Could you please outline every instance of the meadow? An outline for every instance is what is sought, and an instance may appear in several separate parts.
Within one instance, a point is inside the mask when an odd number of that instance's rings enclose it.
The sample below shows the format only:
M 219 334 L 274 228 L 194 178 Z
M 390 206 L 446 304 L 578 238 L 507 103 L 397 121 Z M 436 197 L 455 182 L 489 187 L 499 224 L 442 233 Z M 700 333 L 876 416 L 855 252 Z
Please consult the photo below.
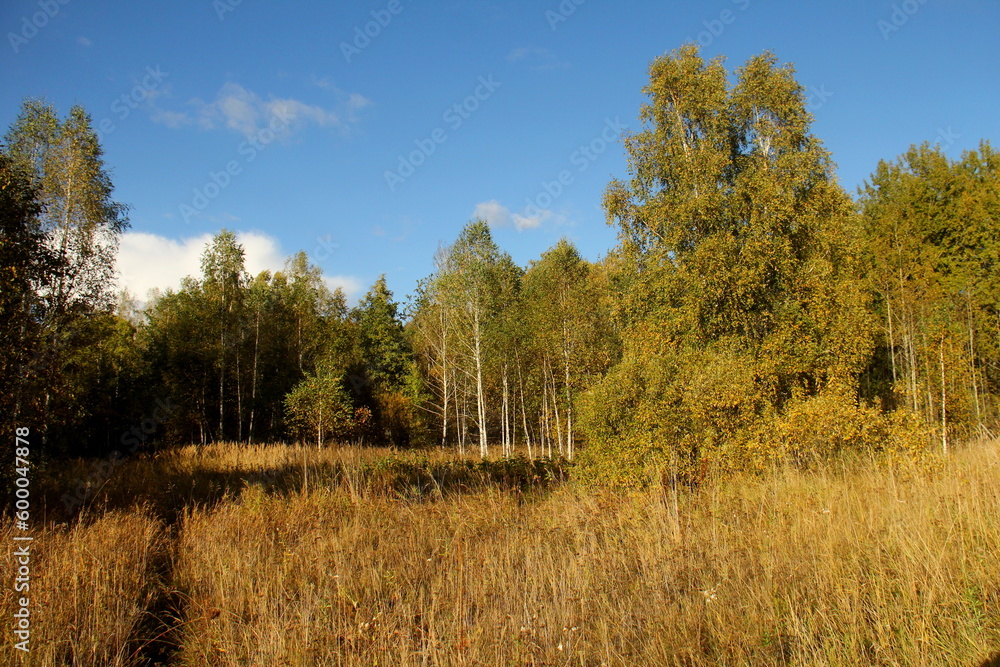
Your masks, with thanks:
M 94 462 L 78 461 L 47 473 L 34 483 L 49 509 L 34 520 L 32 654 L 23 661 L 7 633 L 0 665 L 125 667 L 143 665 L 225 666 L 390 665 L 1000 665 L 1000 441 L 980 441 L 919 464 L 859 457 L 807 471 L 785 466 L 760 474 L 708 479 L 695 488 L 661 488 L 624 492 L 589 488 L 574 480 L 566 460 L 461 461 L 444 451 L 404 453 L 375 449 L 220 444 L 177 448 L 123 462 L 97 481 L 74 516 L 64 515 L 59 494 L 92 471 Z M 8 585 L 2 592 L 3 613 L 10 619 L 15 595 Z M 15 528 L 5 521 L 0 536 L 9 545 Z

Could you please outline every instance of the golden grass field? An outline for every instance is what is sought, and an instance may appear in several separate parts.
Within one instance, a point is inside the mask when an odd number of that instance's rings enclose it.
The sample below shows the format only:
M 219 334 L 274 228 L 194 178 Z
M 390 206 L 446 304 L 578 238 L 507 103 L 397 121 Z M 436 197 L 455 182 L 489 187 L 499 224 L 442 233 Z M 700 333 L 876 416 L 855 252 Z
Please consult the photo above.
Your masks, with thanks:
M 515 465 L 498 478 L 475 466 L 444 484 L 402 480 L 406 465 L 385 463 L 385 451 L 225 445 L 183 448 L 117 466 L 76 518 L 62 524 L 56 509 L 34 519 L 32 653 L 21 661 L 7 631 L 1 664 L 112 666 L 165 664 L 190 666 L 423 665 L 1000 665 L 1000 443 L 980 441 L 930 465 L 841 462 L 819 471 L 775 470 L 768 474 L 712 480 L 694 490 L 615 493 L 589 489 L 540 469 L 519 472 Z M 84 461 L 35 484 L 42 495 L 88 472 Z M 446 453 L 427 453 L 419 466 L 446 465 Z M 14 595 L 9 585 L 3 588 L 3 613 L 10 618 Z M 7 522 L 0 532 L 8 545 L 15 529 Z

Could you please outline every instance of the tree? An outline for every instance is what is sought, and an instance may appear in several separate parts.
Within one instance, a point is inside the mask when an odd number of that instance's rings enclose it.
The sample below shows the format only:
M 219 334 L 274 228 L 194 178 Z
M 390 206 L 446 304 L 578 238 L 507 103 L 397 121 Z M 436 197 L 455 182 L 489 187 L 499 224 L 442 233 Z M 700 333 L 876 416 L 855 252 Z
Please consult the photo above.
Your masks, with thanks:
M 484 220 L 476 219 L 465 226 L 456 241 L 449 250 L 448 272 L 438 277 L 444 298 L 454 313 L 458 347 L 459 369 L 476 402 L 475 424 L 478 432 L 480 456 L 488 456 L 487 369 L 490 356 L 494 351 L 491 344 L 495 331 L 493 326 L 504 304 L 502 296 L 513 291 L 512 283 L 519 279 L 519 271 L 507 254 L 501 252 L 494 242 L 488 225 Z
M 324 283 L 320 268 L 310 264 L 305 251 L 299 251 L 285 262 L 284 276 L 287 281 L 283 298 L 290 310 L 294 320 L 294 349 L 299 372 L 305 373 L 311 370 L 309 361 L 321 353 L 323 345 L 324 320 L 336 310 L 336 300 Z
M 341 373 L 331 367 L 321 365 L 316 374 L 307 376 L 304 380 L 295 386 L 285 399 L 285 403 L 289 424 L 301 437 L 315 437 L 318 449 L 328 437 L 345 438 L 350 434 L 353 423 L 350 397 L 344 388 L 340 379 Z
M 998 243 L 1000 159 L 987 142 L 977 151 L 965 152 L 958 161 L 950 161 L 940 148 L 925 144 L 914 146 L 893 162 L 882 161 L 860 190 L 860 201 L 873 282 L 878 298 L 877 316 L 882 323 L 880 341 L 889 388 L 881 390 L 886 403 L 919 415 L 925 423 L 936 425 L 942 448 L 947 449 L 949 430 L 969 432 L 983 429 L 995 416 L 997 342 L 1000 338 L 997 316 L 997 294 L 1000 289 L 996 268 L 1000 259 Z
M 534 371 L 540 375 L 538 384 L 544 399 L 539 409 L 541 423 L 551 427 L 540 429 L 543 443 L 551 440 L 553 423 L 559 453 L 572 458 L 575 447 L 574 415 L 578 392 L 588 387 L 594 379 L 603 375 L 615 354 L 616 340 L 610 325 L 611 317 L 606 289 L 599 285 L 599 270 L 582 258 L 576 248 L 567 239 L 562 239 L 530 266 L 524 277 L 524 310 L 521 314 L 534 356 Z
M 231 231 L 224 229 L 211 240 L 202 256 L 203 292 L 212 310 L 212 328 L 216 333 L 215 360 L 218 376 L 218 439 L 226 439 L 225 418 L 227 395 L 227 378 L 235 390 L 236 404 L 237 439 L 242 440 L 242 420 L 241 350 L 244 333 L 242 322 L 248 277 L 244 268 L 244 250 Z
M 5 137 L 5 163 L 30 185 L 40 206 L 31 218 L 29 235 L 10 236 L 10 243 L 21 244 L 20 251 L 29 251 L 27 268 L 36 267 L 30 298 L 23 290 L 16 299 L 24 306 L 30 303 L 30 324 L 22 319 L 24 337 L 31 334 L 33 349 L 22 371 L 30 381 L 20 385 L 16 402 L 19 407 L 36 406 L 37 431 L 42 434 L 50 451 L 80 449 L 80 443 L 106 442 L 113 427 L 109 421 L 114 410 L 82 398 L 113 394 L 93 390 L 93 384 L 99 377 L 111 381 L 126 364 L 105 354 L 110 350 L 126 351 L 111 340 L 121 331 L 111 316 L 115 306 L 115 258 L 119 235 L 128 227 L 127 207 L 112 200 L 113 185 L 102 158 L 102 151 L 88 114 L 80 107 L 73 107 L 65 120 L 60 120 L 52 105 L 28 99 Z M 110 366 L 96 369 L 92 361 L 101 360 Z M 41 239 L 46 246 L 24 247 Z
M 351 377 L 356 378 L 356 401 L 372 412 L 375 422 L 381 426 L 377 438 L 395 444 L 407 444 L 413 418 L 411 397 L 405 394 L 410 368 L 411 353 L 397 306 L 382 274 L 351 314 L 357 337 L 359 366 Z
M 415 356 L 419 376 L 422 380 L 423 394 L 419 406 L 425 412 L 440 421 L 440 444 L 443 448 L 448 442 L 449 422 L 455 394 L 454 330 L 451 326 L 453 315 L 451 306 L 444 297 L 439 280 L 434 279 L 447 273 L 448 252 L 441 247 L 435 255 L 435 274 L 419 282 L 413 302 L 409 326 L 411 345 Z
M 61 121 L 52 105 L 38 100 L 26 100 L 17 119 L 5 137 L 9 154 L 19 166 L 28 172 L 39 191 L 43 210 L 40 215 L 41 227 L 65 267 L 47 295 L 49 317 L 76 309 L 107 308 L 114 304 L 115 260 L 119 235 L 129 226 L 126 206 L 112 199 L 113 186 L 102 157 L 103 152 L 89 115 L 81 106 L 72 107 L 67 118 Z
M 796 444 L 775 438 L 768 426 L 791 406 L 829 392 L 847 405 L 856 405 L 858 378 L 871 356 L 872 338 L 866 315 L 868 297 L 858 269 L 857 226 L 850 201 L 836 181 L 829 155 L 811 133 L 805 95 L 790 66 L 779 66 L 770 53 L 752 58 L 738 71 L 731 87 L 721 58 L 706 63 L 693 45 L 652 62 L 646 102 L 640 113 L 645 129 L 624 139 L 632 178 L 609 183 L 604 200 L 609 222 L 619 227 L 621 261 L 616 279 L 623 288 L 619 311 L 625 331 L 623 360 L 586 396 L 587 429 L 592 445 L 591 463 L 618 478 L 666 465 L 689 476 L 711 464 L 740 465 L 750 457 L 779 455 Z
M 449 419 L 454 426 L 455 440 L 463 454 L 470 424 L 475 428 L 481 457 L 488 456 L 490 423 L 499 424 L 504 435 L 510 432 L 510 413 L 502 410 L 498 416 L 492 408 L 497 397 L 503 405 L 508 396 L 504 393 L 504 312 L 517 298 L 522 270 L 495 244 L 487 222 L 476 218 L 465 226 L 453 245 L 440 249 L 435 261 L 437 271 L 419 286 L 413 322 L 417 348 L 427 385 L 436 397 L 429 410 L 441 419 L 442 441 L 446 441 Z
M 274 293 L 271 284 L 272 274 L 265 270 L 260 273 L 252 282 L 248 288 L 246 303 L 252 321 L 253 332 L 252 337 L 253 343 L 250 390 L 249 418 L 247 432 L 247 442 L 252 442 L 254 437 L 258 403 L 258 391 L 260 375 L 259 371 L 261 359 L 261 326 L 262 320 L 274 308 L 273 299 Z
M 353 325 L 348 321 L 346 301 L 342 291 L 329 292 L 318 269 L 310 264 L 302 252 L 290 258 L 284 271 L 264 271 L 251 281 L 245 271 L 243 249 L 232 232 L 222 229 L 205 248 L 202 259 L 203 278 L 186 277 L 179 292 L 169 291 L 153 300 L 147 309 L 148 325 L 142 328 L 142 338 L 147 341 L 153 383 L 178 404 L 168 425 L 168 436 L 174 441 L 249 440 L 284 437 L 289 431 L 285 398 L 304 378 L 318 376 L 320 367 L 339 369 L 337 379 L 343 384 L 349 369 L 357 365 L 357 343 Z
M 37 392 L 32 380 L 39 374 L 38 356 L 41 352 L 41 329 L 39 319 L 42 306 L 39 293 L 50 288 L 56 281 L 60 267 L 59 258 L 48 245 L 38 218 L 42 210 L 37 188 L 32 185 L 29 175 L 20 170 L 12 160 L 0 150 L 0 331 L 5 342 L 0 351 L 0 417 L 6 426 L 19 422 L 23 409 L 32 412 L 40 406 L 30 405 Z
M 218 315 L 204 294 L 201 283 L 194 278 L 186 277 L 179 292 L 168 291 L 147 306 L 148 323 L 144 329 L 149 360 L 158 390 L 179 406 L 171 416 L 166 437 L 177 442 L 199 442 L 204 444 L 214 439 L 211 424 L 218 419 L 218 413 L 211 414 L 210 407 L 219 379 L 216 354 L 219 331 L 217 327 L 207 327 Z
M 407 368 L 408 348 L 398 310 L 398 304 L 394 301 L 392 292 L 388 289 L 384 274 L 377 280 L 351 315 L 358 327 L 359 342 L 362 358 L 366 360 L 368 374 L 371 381 L 381 388 L 388 390 L 398 390 L 402 386 Z

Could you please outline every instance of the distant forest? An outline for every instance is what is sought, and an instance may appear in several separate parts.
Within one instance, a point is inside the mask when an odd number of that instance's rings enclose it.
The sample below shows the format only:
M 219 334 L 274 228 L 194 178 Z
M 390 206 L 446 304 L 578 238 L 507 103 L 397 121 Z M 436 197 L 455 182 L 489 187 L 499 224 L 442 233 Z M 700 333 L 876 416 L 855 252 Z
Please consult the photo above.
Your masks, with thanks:
M 523 267 L 497 246 L 485 221 L 472 220 L 434 256 L 434 269 L 403 304 L 380 277 L 356 306 L 325 286 L 320 270 L 303 251 L 289 258 L 283 270 L 249 275 L 235 234 L 223 229 L 203 251 L 201 274 L 153 297 L 142 308 L 116 288 L 114 263 L 120 236 L 129 226 L 127 206 L 118 202 L 89 113 L 76 106 L 64 117 L 45 101 L 27 100 L 0 147 L 0 328 L 0 418 L 7 433 L 26 425 L 39 437 L 34 450 L 49 457 L 131 455 L 171 443 L 303 441 L 323 446 L 346 442 L 404 447 L 442 445 L 466 454 L 578 457 L 595 480 L 632 481 L 664 466 L 691 477 L 716 468 L 755 468 L 780 459 L 809 464 L 851 450 L 919 452 L 997 429 L 1000 378 L 1000 158 L 987 141 L 951 160 L 939 146 L 921 144 L 878 166 L 853 197 L 838 182 L 832 157 L 812 133 L 806 93 L 791 68 L 764 52 L 730 74 L 720 59 L 706 61 L 692 45 L 652 62 L 639 131 L 623 136 L 629 174 L 608 184 L 603 197 L 608 222 L 619 230 L 619 243 L 597 262 L 588 261 L 565 239 Z

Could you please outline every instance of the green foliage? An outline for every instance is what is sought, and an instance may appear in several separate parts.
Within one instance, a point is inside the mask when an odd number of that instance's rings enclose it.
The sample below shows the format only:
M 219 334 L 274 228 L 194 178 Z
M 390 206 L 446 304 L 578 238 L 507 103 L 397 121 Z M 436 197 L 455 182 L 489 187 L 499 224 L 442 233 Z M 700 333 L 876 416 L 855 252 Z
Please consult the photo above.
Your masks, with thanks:
M 294 328 L 292 340 L 296 362 L 300 373 L 311 371 L 315 360 L 323 356 L 331 328 L 327 325 L 332 321 L 344 319 L 343 293 L 331 294 L 322 278 L 322 271 L 316 265 L 311 265 L 305 252 L 300 251 L 287 260 L 283 273 L 275 278 L 276 287 L 281 291 L 281 299 Z
M 45 440 L 45 453 L 88 453 L 115 445 L 118 429 L 134 406 L 132 398 L 144 393 L 133 351 L 119 342 L 133 333 L 114 314 L 115 257 L 119 236 L 128 226 L 127 207 L 112 200 L 113 188 L 90 117 L 81 107 L 75 106 L 63 120 L 52 106 L 42 101 L 26 99 L 17 118 L 6 134 L 0 160 L 0 215 L 4 232 L 0 244 L 0 317 L 3 321 L 5 348 L 0 365 L 5 376 L 2 394 L 3 424 L 9 419 L 32 426 L 33 433 Z
M 339 378 L 328 368 L 316 375 L 309 375 L 292 389 L 284 399 L 288 422 L 295 435 L 301 438 L 315 439 L 318 447 L 330 438 L 343 441 L 351 435 L 354 427 L 352 403 Z
M 514 309 L 519 297 L 521 270 L 496 244 L 487 223 L 477 218 L 466 225 L 453 245 L 441 250 L 436 258 L 437 271 L 419 287 L 411 327 L 414 347 L 426 380 L 424 388 L 434 399 L 420 408 L 436 416 L 440 427 L 440 441 L 442 446 L 451 440 L 463 452 L 473 433 L 477 438 L 481 457 L 489 453 L 490 432 L 498 426 L 505 453 L 511 445 L 510 376 L 511 366 L 504 354 L 512 350 L 514 340 L 507 315 Z M 500 412 L 493 409 L 498 403 L 502 406 Z
M 572 457 L 575 449 L 575 397 L 605 373 L 618 353 L 617 332 L 612 325 L 609 295 L 600 268 L 587 262 L 569 241 L 562 239 L 530 266 L 524 277 L 523 286 L 524 299 L 519 322 L 523 346 L 527 355 L 529 380 L 536 389 L 531 406 L 532 412 L 539 415 L 539 445 L 551 453 L 554 440 L 560 454 Z
M 214 374 L 212 334 L 204 325 L 213 314 L 198 282 L 189 278 L 184 281 L 181 290 L 175 293 L 169 290 L 150 304 L 147 310 L 147 323 L 143 330 L 145 349 L 153 369 L 154 381 L 163 394 L 171 398 L 178 406 L 167 425 L 168 438 L 177 441 L 187 440 L 205 442 L 208 438 L 209 382 Z
M 408 328 L 416 361 L 418 405 L 429 426 L 426 437 L 463 449 L 468 438 L 479 433 L 481 454 L 485 433 L 498 434 L 502 453 L 510 454 L 516 445 L 525 447 L 530 455 L 555 451 L 572 457 L 576 440 L 575 396 L 602 375 L 618 354 L 618 336 L 610 318 L 611 302 L 607 271 L 583 259 L 573 245 L 564 238 L 523 273 L 494 243 L 487 224 L 475 220 L 466 227 L 454 245 L 441 250 L 436 258 L 437 272 L 420 284 Z
M 60 120 L 54 107 L 44 101 L 27 99 L 22 105 L 21 112 L 5 136 L 8 156 L 31 178 L 43 207 L 39 215 L 41 226 L 67 270 L 60 272 L 51 290 L 45 294 L 49 319 L 70 311 L 110 307 L 114 301 L 114 263 L 119 235 L 128 228 L 127 206 L 112 200 L 113 185 L 103 161 L 103 152 L 89 115 L 81 106 L 73 106 L 65 120 Z
M 382 274 L 350 315 L 357 342 L 357 353 L 350 370 L 355 402 L 370 411 L 374 422 L 369 430 L 372 441 L 396 446 L 409 444 L 412 433 L 416 428 L 412 396 L 407 392 L 412 354 L 405 333 L 398 306 Z
M 286 395 L 307 378 L 331 375 L 341 386 L 351 367 L 357 365 L 356 327 L 348 320 L 344 294 L 327 290 L 318 267 L 311 265 L 303 252 L 289 259 L 283 272 L 263 272 L 251 280 L 244 270 L 244 252 L 233 233 L 223 229 L 205 248 L 202 280 L 187 279 L 179 292 L 169 292 L 151 303 L 144 332 L 160 388 L 179 405 L 167 426 L 169 438 L 174 441 L 251 440 L 282 438 L 286 433 L 300 434 L 302 423 L 287 424 Z M 355 411 L 355 400 L 345 402 L 350 415 Z M 324 427 L 327 438 L 333 425 Z M 338 438 L 344 433 L 336 426 Z
M 611 182 L 604 198 L 609 222 L 619 226 L 621 243 L 618 282 L 622 290 L 625 357 L 583 401 L 584 420 L 593 452 L 589 457 L 595 477 L 625 477 L 666 466 L 690 477 L 727 459 L 776 423 L 794 402 L 825 395 L 857 396 L 858 379 L 871 356 L 872 334 L 867 312 L 869 299 L 860 269 L 857 226 L 849 199 L 836 182 L 828 154 L 810 133 L 803 91 L 789 66 L 779 67 L 771 53 L 752 58 L 736 72 L 736 84 L 729 86 L 721 59 L 705 63 L 692 45 L 655 61 L 650 68 L 649 101 L 641 111 L 645 129 L 626 138 L 632 180 Z
M 522 269 L 498 246 L 486 221 L 472 219 L 435 258 L 435 272 L 419 284 L 405 317 L 382 275 L 353 309 L 341 290 L 329 291 L 320 269 L 299 251 L 278 272 L 249 276 L 236 234 L 224 229 L 211 240 L 202 257 L 202 276 L 186 278 L 179 290 L 154 295 L 141 315 L 113 291 L 117 238 L 128 226 L 126 207 L 114 201 L 99 142 L 85 110 L 74 106 L 63 120 L 47 102 L 27 100 L 0 149 L 0 326 L 7 342 L 0 354 L 0 422 L 32 421 L 55 452 L 113 451 L 159 398 L 175 404 L 164 432 L 171 441 L 244 441 L 293 437 L 403 446 L 436 443 L 489 456 L 490 447 L 572 459 L 582 444 L 580 475 L 597 483 L 635 485 L 668 477 L 694 484 L 715 470 L 760 469 L 786 461 L 805 468 L 855 451 L 918 454 L 932 436 L 947 451 L 949 438 L 988 434 L 1000 424 L 1000 161 L 988 142 L 952 161 L 937 147 L 915 146 L 893 162 L 881 162 L 853 203 L 837 182 L 830 156 L 813 134 L 805 97 L 792 69 L 768 53 L 751 58 L 731 76 L 720 57 L 706 62 L 691 44 L 651 63 L 640 132 L 624 136 L 630 176 L 610 182 L 603 197 L 608 221 L 619 230 L 619 244 L 602 261 L 590 262 L 565 238 Z M 399 470 L 398 478 L 421 488 L 467 474 L 418 469 Z M 481 479 L 526 479 L 525 462 L 511 462 L 512 470 L 475 469 Z
M 39 391 L 32 386 L 41 366 L 37 357 L 40 350 L 42 330 L 37 316 L 42 306 L 40 291 L 52 285 L 60 268 L 57 255 L 46 245 L 46 237 L 40 227 L 38 216 L 42 209 L 37 189 L 32 185 L 29 177 L 4 153 L 0 151 L 0 331 L 4 344 L 0 349 L 0 424 L 10 433 L 22 411 L 30 411 L 38 407 L 30 404 Z
M 361 358 L 365 360 L 365 369 L 370 380 L 380 389 L 391 390 L 398 390 L 402 388 L 406 372 L 409 352 L 398 310 L 398 304 L 394 301 L 392 292 L 388 289 L 384 275 L 381 275 L 353 312 L 353 319 L 358 327 L 359 343 Z
M 997 395 L 1000 388 L 1000 330 L 998 326 L 1000 283 L 1000 193 L 1000 157 L 985 141 L 978 151 L 965 152 L 959 160 L 950 161 L 939 147 L 914 146 L 893 163 L 882 162 L 859 192 L 873 285 L 879 297 L 875 318 L 883 323 L 878 341 L 887 359 L 881 398 L 890 406 L 903 406 L 937 427 L 938 438 L 946 445 L 949 431 L 966 434 L 997 425 Z

